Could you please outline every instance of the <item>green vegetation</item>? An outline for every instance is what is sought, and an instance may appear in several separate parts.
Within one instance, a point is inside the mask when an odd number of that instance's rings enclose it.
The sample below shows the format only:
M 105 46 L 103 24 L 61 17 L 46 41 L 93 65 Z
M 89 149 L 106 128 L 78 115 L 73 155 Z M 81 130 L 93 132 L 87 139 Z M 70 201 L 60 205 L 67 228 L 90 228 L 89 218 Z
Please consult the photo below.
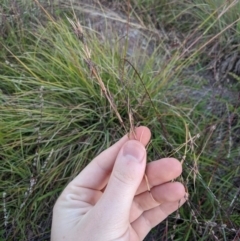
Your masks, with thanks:
M 178 31 L 187 36 L 169 52 L 169 44 L 159 39 L 159 45 L 150 56 L 139 51 L 124 61 L 125 56 L 119 50 L 119 43 L 111 44 L 107 41 L 101 41 L 98 33 L 85 28 L 85 39 L 91 51 L 91 63 L 87 59 L 83 44 L 76 36 L 66 16 L 75 21 L 72 12 L 74 5 L 66 9 L 44 5 L 49 15 L 36 4 L 29 1 L 2 1 L 0 11 L 1 28 L 0 33 L 0 169 L 1 218 L 0 240 L 48 240 L 50 232 L 51 212 L 54 202 L 66 184 L 76 176 L 92 158 L 115 142 L 131 128 L 129 114 L 133 117 L 134 125 L 146 125 L 152 130 L 152 141 L 148 147 L 149 161 L 168 156 L 176 157 L 183 162 L 184 173 L 179 180 L 183 182 L 190 195 L 188 203 L 175 214 L 170 217 L 150 233 L 155 240 L 162 240 L 161 235 L 167 235 L 165 240 L 238 240 L 240 222 L 239 185 L 239 163 L 240 109 L 238 93 L 239 83 L 238 73 L 229 73 L 232 78 L 229 83 L 224 77 L 219 83 L 212 75 L 209 69 L 211 61 L 210 49 L 217 45 L 221 59 L 226 51 L 238 50 L 237 42 L 240 28 L 238 21 L 240 4 L 236 1 L 225 5 L 225 1 L 211 0 L 181 1 L 183 3 L 154 0 L 150 1 L 136 0 L 131 2 L 131 13 L 141 19 L 145 25 L 151 24 L 151 28 L 158 29 L 160 24 L 168 31 Z M 123 126 L 91 70 L 94 65 L 123 121 Z

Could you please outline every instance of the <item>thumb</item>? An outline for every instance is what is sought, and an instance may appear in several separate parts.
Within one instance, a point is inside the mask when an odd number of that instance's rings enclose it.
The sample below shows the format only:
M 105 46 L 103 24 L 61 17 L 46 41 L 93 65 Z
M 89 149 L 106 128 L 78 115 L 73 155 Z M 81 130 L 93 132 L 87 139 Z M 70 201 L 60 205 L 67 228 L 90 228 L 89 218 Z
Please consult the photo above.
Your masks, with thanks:
M 145 148 L 139 141 L 133 140 L 128 140 L 123 146 L 119 152 L 111 175 L 108 184 L 100 201 L 100 206 L 104 205 L 105 215 L 109 216 L 108 218 L 113 218 L 116 223 L 116 218 L 120 218 L 122 222 L 123 221 L 129 221 L 129 216 L 130 210 L 134 196 L 142 180 L 145 171 L 146 163 L 146 152 Z

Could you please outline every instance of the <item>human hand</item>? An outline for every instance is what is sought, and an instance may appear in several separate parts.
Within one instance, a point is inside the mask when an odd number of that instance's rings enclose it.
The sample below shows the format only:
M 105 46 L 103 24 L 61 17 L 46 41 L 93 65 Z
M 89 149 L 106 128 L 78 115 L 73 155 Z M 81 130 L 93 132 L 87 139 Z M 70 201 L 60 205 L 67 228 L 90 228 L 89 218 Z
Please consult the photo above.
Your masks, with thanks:
M 164 158 L 150 163 L 146 165 L 146 152 L 145 147 L 149 141 L 151 136 L 150 130 L 146 127 L 141 126 L 135 129 L 136 134 L 135 138 L 126 135 L 113 145 L 99 155 L 72 181 L 68 185 L 64 190 L 58 199 L 54 207 L 51 236 L 51 241 L 114 241 L 138 241 L 142 240 L 152 228 L 162 221 L 170 214 L 178 209 L 185 201 L 185 190 L 183 184 L 176 182 L 169 182 L 181 174 L 182 167 L 179 161 L 173 158 Z M 151 190 L 150 195 L 144 175 L 145 170 Z

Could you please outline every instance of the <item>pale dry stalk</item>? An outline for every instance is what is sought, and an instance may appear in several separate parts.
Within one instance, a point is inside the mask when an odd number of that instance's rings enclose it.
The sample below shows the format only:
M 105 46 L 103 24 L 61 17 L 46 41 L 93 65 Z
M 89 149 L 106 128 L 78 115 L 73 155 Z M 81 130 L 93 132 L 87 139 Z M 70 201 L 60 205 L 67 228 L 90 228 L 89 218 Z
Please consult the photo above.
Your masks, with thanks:
M 119 113 L 111 95 L 111 94 L 105 86 L 105 85 L 100 75 L 99 74 L 97 69 L 93 63 L 91 59 L 91 51 L 88 46 L 85 40 L 83 32 L 83 29 L 79 21 L 77 19 L 75 22 L 68 18 L 67 18 L 69 22 L 72 26 L 75 34 L 78 38 L 83 44 L 83 48 L 82 49 L 85 56 L 85 60 L 88 65 L 90 72 L 97 80 L 99 85 L 100 85 L 101 91 L 104 95 L 108 101 L 111 107 L 114 111 L 122 127 L 124 128 L 125 132 L 127 132 L 127 128 L 125 126 L 120 114 Z M 136 133 L 135 132 L 133 128 L 131 128 L 131 132 L 134 133 Z

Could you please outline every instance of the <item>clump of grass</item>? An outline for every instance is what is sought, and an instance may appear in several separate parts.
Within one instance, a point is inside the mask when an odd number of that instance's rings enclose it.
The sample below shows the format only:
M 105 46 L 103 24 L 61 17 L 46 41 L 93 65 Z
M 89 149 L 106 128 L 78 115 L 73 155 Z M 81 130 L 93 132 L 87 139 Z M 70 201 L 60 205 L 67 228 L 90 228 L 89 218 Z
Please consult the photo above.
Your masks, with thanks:
M 173 156 L 179 159 L 183 164 L 184 173 L 180 179 L 185 185 L 190 195 L 187 205 L 161 225 L 167 232 L 167 237 L 176 240 L 200 240 L 233 239 L 237 235 L 239 205 L 236 200 L 239 192 L 238 183 L 239 168 L 237 160 L 239 153 L 237 141 L 240 124 L 238 118 L 239 106 L 233 105 L 219 94 L 219 100 L 212 96 L 213 90 L 204 91 L 205 80 L 196 75 L 196 71 L 186 71 L 195 59 L 194 53 L 188 60 L 183 54 L 181 46 L 164 63 L 164 44 L 142 63 L 140 54 L 135 54 L 140 58 L 132 58 L 124 61 L 118 47 L 99 40 L 98 34 L 87 29 L 85 37 L 91 52 L 91 63 L 86 56 L 86 46 L 75 35 L 70 24 L 65 17 L 57 21 L 49 15 L 48 21 L 43 24 L 39 23 L 35 29 L 21 28 L 21 44 L 12 44 L 16 40 L 15 31 L 12 35 L 13 42 L 6 38 L 1 39 L 2 51 L 0 66 L 0 113 L 0 141 L 1 147 L 0 158 L 2 162 L 0 169 L 2 203 L 4 220 L 1 231 L 2 239 L 13 240 L 36 240 L 49 238 L 52 208 L 57 197 L 69 181 L 77 175 L 92 158 L 117 140 L 134 126 L 146 124 L 152 131 L 153 137 L 148 149 L 149 161 L 168 156 Z M 104 85 L 110 101 L 104 95 L 102 85 Z M 97 77 L 91 72 L 93 66 L 97 72 Z M 155 238 L 161 241 L 161 236 Z
M 162 1 L 158 2 L 154 0 L 150 1 L 140 0 L 132 0 L 132 12 L 140 18 L 144 18 L 151 26 L 161 30 L 163 29 L 167 29 L 166 33 L 169 37 L 170 41 L 174 41 L 175 37 L 177 39 L 179 34 L 180 42 L 187 48 L 193 44 L 195 45 L 193 49 L 196 49 L 196 46 L 205 48 L 204 51 L 200 51 L 198 54 L 201 59 L 200 60 L 205 64 L 213 59 L 217 59 L 218 62 L 225 54 L 234 53 L 238 52 L 239 29 L 240 17 L 239 13 L 240 5 L 239 1 L 235 0 L 231 1 L 213 0 L 176 1 Z M 168 34 L 169 31 L 172 34 Z
M 238 0 L 229 1 L 219 0 L 205 0 L 183 1 L 179 2 L 174 0 L 170 2 L 166 1 L 157 2 L 154 0 L 150 1 L 140 0 L 132 0 L 132 6 L 136 9 L 136 13 L 140 14 L 145 14 L 145 16 L 149 17 L 148 21 L 152 21 L 152 23 L 162 26 L 169 27 L 175 27 L 182 30 L 188 31 L 197 27 L 201 30 L 205 31 L 211 29 L 210 33 L 215 34 L 219 33 L 222 29 L 226 27 L 230 24 L 238 20 L 240 16 L 238 10 L 240 6 Z M 147 15 L 146 13 L 150 13 L 152 15 Z M 225 35 L 229 34 L 229 32 L 226 32 Z M 230 29 L 234 31 L 234 28 Z

